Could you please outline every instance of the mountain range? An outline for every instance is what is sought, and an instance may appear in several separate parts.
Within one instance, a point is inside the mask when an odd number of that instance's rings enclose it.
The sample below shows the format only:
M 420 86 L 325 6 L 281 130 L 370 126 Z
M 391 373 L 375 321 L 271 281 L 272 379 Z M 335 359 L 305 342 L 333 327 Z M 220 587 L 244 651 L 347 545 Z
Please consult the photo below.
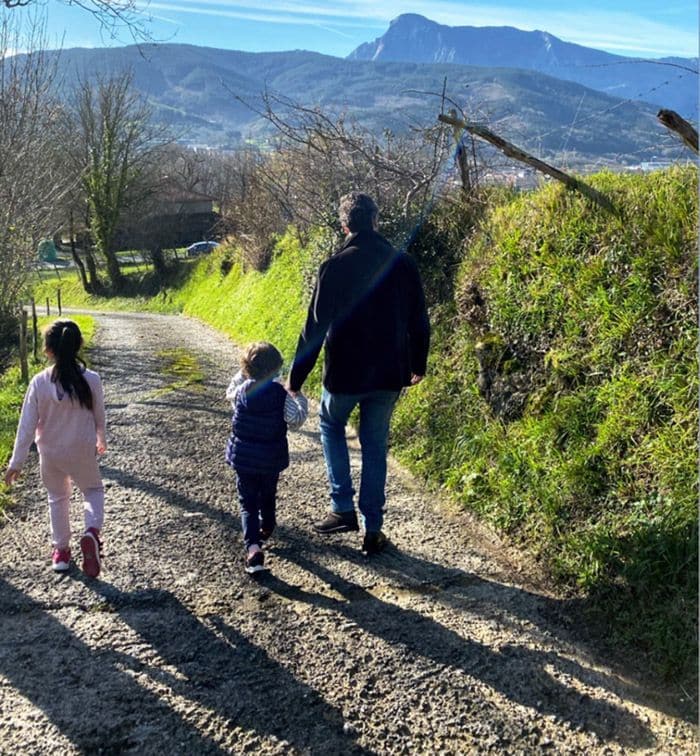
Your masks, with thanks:
M 656 121 L 656 104 L 613 96 L 624 84 L 608 77 L 598 87 L 568 79 L 561 72 L 582 71 L 593 76 L 589 67 L 608 54 L 567 43 L 541 32 L 523 32 L 513 29 L 444 28 L 419 16 L 400 16 L 382 38 L 355 50 L 347 60 L 305 51 L 252 53 L 176 44 L 85 49 L 77 48 L 56 52 L 66 93 L 78 78 L 131 69 L 135 85 L 150 102 L 157 120 L 174 126 L 186 142 L 231 147 L 247 139 L 262 142 L 273 133 L 269 124 L 256 113 L 263 91 L 280 94 L 294 101 L 344 115 L 375 131 L 402 131 L 415 124 L 432 125 L 440 109 L 440 93 L 446 80 L 448 93 L 472 119 L 486 123 L 504 138 L 544 156 L 566 152 L 586 161 L 636 162 L 653 156 L 686 157 L 683 146 Z M 623 66 L 605 66 L 607 73 L 621 71 Z M 393 60 L 401 54 L 421 60 Z M 687 107 L 697 106 L 697 94 Z
M 643 60 L 616 55 L 564 41 L 544 31 L 524 31 L 510 27 L 443 26 L 417 14 L 403 14 L 392 21 L 386 33 L 372 42 L 361 45 L 349 55 L 349 59 L 414 63 L 447 63 L 485 67 L 506 67 L 537 71 L 558 78 L 575 82 L 623 99 L 642 100 L 677 111 L 686 118 L 696 120 L 698 112 L 698 59 L 677 57 Z

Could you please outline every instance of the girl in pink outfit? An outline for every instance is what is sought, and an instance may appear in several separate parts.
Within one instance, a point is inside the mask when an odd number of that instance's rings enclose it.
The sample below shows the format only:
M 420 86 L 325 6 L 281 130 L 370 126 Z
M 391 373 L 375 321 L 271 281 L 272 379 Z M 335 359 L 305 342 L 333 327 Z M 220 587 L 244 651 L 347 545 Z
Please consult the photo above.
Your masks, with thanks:
M 88 369 L 78 354 L 83 340 L 77 324 L 69 320 L 54 321 L 44 333 L 45 353 L 53 365 L 36 375 L 30 383 L 25 396 L 13 451 L 5 477 L 5 484 L 10 485 L 16 481 L 27 458 L 31 442 L 35 441 L 39 452 L 41 480 L 47 488 L 53 545 L 52 562 L 54 571 L 63 572 L 70 568 L 70 499 L 74 482 L 84 497 L 85 531 L 80 541 L 83 560 L 82 569 L 88 576 L 95 577 L 99 574 L 101 553 L 100 531 L 103 525 L 104 491 L 96 455 L 106 452 L 104 399 L 102 385 L 98 374 Z

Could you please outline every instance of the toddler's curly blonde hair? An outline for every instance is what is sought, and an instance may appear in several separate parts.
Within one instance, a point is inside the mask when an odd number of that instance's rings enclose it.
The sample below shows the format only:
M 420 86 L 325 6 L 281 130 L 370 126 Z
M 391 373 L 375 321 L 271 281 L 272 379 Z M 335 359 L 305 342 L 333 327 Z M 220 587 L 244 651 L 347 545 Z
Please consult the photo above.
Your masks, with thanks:
M 274 378 L 279 372 L 283 363 L 283 359 L 280 353 L 275 346 L 267 342 L 262 341 L 249 344 L 243 354 L 241 361 L 241 368 L 243 375 L 247 378 L 257 380 Z

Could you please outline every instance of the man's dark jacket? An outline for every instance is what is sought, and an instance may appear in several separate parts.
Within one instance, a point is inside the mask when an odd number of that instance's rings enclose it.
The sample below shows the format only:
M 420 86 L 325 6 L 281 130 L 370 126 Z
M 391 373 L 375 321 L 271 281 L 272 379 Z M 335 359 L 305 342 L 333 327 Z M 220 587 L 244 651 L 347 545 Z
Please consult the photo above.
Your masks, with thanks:
M 321 266 L 304 328 L 300 336 L 289 379 L 290 390 L 299 391 L 314 365 L 325 341 L 324 386 L 332 393 L 362 393 L 375 390 L 399 390 L 410 383 L 411 374 L 425 375 L 430 331 L 423 290 L 415 262 L 406 254 L 397 252 L 386 239 L 374 231 L 364 230 L 349 236 L 339 250 Z

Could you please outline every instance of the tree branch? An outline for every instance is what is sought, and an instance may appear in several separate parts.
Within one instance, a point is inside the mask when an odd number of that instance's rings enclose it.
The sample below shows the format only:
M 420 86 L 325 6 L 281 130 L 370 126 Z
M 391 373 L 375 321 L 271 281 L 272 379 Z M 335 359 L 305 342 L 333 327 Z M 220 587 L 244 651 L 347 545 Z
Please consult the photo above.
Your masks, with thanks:
M 670 130 L 676 132 L 687 146 L 691 148 L 697 155 L 698 151 L 698 132 L 693 126 L 673 110 L 661 109 L 657 115 L 659 121 Z
M 453 116 L 446 116 L 440 113 L 438 120 L 456 127 L 460 127 L 472 134 L 492 144 L 508 156 L 526 164 L 564 184 L 569 188 L 579 192 L 609 212 L 615 213 L 616 211 L 611 201 L 604 195 L 580 180 L 558 169 L 531 155 L 500 137 L 485 127 L 481 125 L 464 121 Z

